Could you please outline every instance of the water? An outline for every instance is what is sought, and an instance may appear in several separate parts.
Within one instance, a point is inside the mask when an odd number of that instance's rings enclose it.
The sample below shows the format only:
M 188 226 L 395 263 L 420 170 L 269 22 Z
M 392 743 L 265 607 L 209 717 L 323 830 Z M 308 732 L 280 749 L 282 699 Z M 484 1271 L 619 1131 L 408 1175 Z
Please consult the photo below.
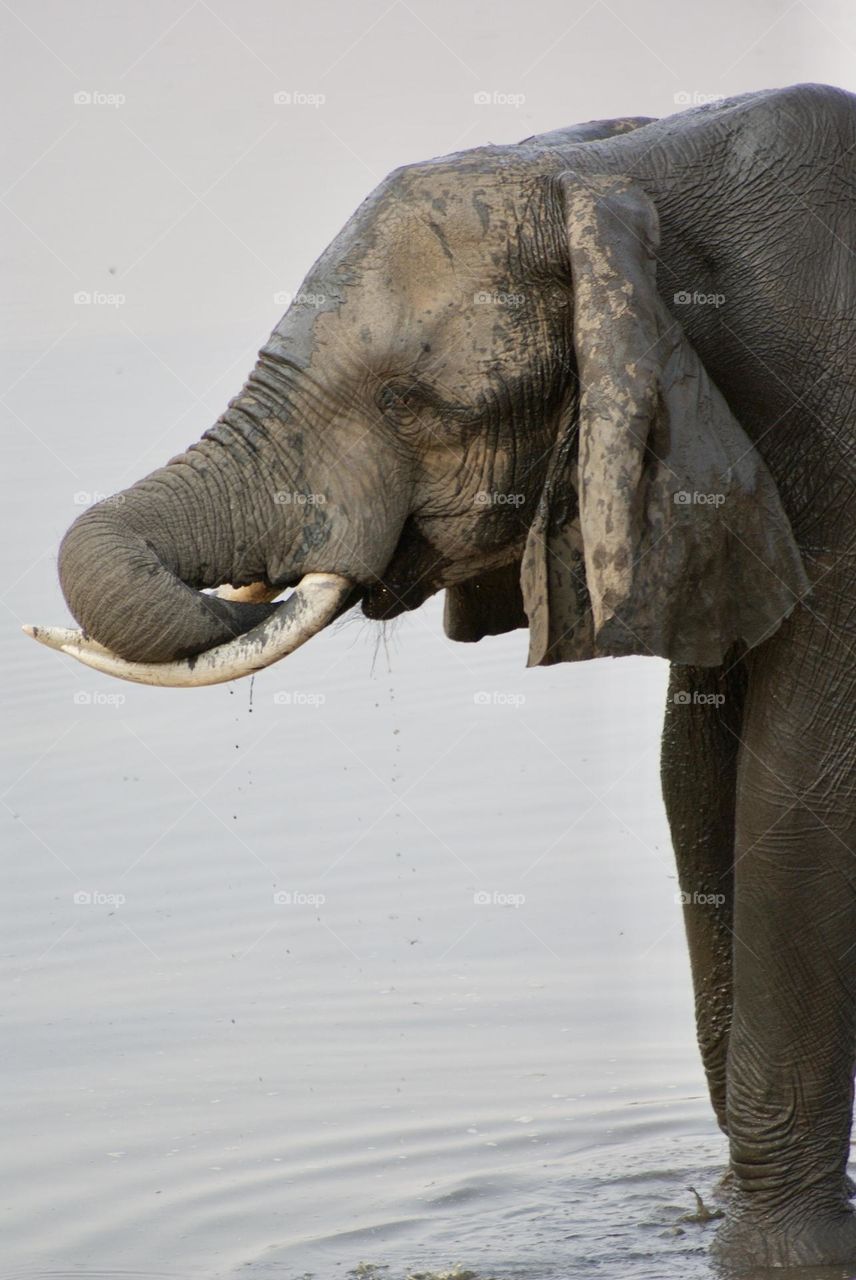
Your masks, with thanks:
M 3 1278 L 302 1280 L 304 1276 L 399 1280 L 413 1274 L 556 1280 L 571 1276 L 709 1277 L 706 1249 L 713 1227 L 679 1222 L 694 1206 L 690 1185 L 710 1201 L 726 1155 L 707 1102 L 694 1040 L 687 958 L 657 774 L 665 664 L 636 658 L 526 672 L 523 633 L 462 647 L 443 638 L 438 600 L 386 629 L 351 618 L 254 681 L 204 690 L 163 691 L 112 682 L 24 640 L 17 622 L 64 620 L 52 559 L 79 490 L 120 486 L 120 454 L 102 420 L 123 410 L 151 419 L 166 391 L 154 378 L 130 391 L 120 378 L 96 395 L 104 351 L 86 343 L 48 355 L 43 377 L 27 389 L 39 439 L 17 437 L 4 543 L 6 704 L 2 825 L 10 881 L 3 902 Z M 169 430 L 157 457 L 179 448 L 187 425 Z M 71 385 L 76 403 L 71 415 L 52 412 Z M 111 353 L 136 377 L 131 347 Z
M 85 344 L 49 355 L 43 379 L 27 383 L 41 437 L 77 474 L 68 474 L 35 439 L 19 439 L 6 513 L 16 535 L 4 541 L 6 701 L 3 838 L 12 880 L 4 899 L 4 1275 L 342 1276 L 364 1261 L 389 1280 L 414 1268 L 542 1277 L 595 1266 L 607 1248 L 642 1277 L 647 1254 L 695 1257 L 707 1230 L 668 1234 L 692 1202 L 687 1183 L 709 1190 L 723 1161 L 694 1046 L 688 976 L 674 874 L 657 782 L 657 737 L 666 668 L 648 659 L 526 672 L 523 633 L 465 647 L 444 639 L 438 600 L 386 629 L 350 619 L 251 683 L 193 691 L 158 691 L 112 682 L 24 640 L 17 621 L 64 619 L 52 564 L 59 535 L 76 512 L 75 493 L 120 485 L 118 452 L 101 419 L 133 401 L 135 414 L 151 416 L 163 387 L 109 386 L 93 422 L 89 413 L 103 351 Z M 70 383 L 79 401 L 71 421 L 52 412 Z M 189 434 L 186 425 L 160 446 L 161 458 Z M 115 356 L 135 376 L 132 351 Z

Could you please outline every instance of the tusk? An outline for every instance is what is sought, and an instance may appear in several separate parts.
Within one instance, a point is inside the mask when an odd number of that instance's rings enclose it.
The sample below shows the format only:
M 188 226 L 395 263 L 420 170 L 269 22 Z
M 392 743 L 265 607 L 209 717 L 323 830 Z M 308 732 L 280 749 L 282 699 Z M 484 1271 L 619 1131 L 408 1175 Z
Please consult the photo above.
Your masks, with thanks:
M 43 645 L 62 652 L 69 646 L 77 646 L 94 654 L 98 654 L 113 658 L 118 657 L 108 649 L 97 642 L 85 636 L 81 630 L 61 627 L 45 627 L 29 624 L 22 624 L 22 631 Z
M 255 582 L 243 587 L 237 588 L 226 585 L 220 587 L 216 593 L 220 598 L 239 603 L 266 603 L 271 602 L 282 593 L 283 587 L 271 587 L 262 582 Z
M 125 660 L 86 636 L 77 629 L 25 626 L 23 630 L 40 643 L 63 652 L 98 671 L 132 682 L 169 687 L 191 687 L 221 683 L 254 673 L 290 654 L 323 628 L 337 615 L 353 588 L 352 581 L 339 575 L 318 573 L 305 575 L 290 597 L 267 619 L 249 631 L 228 642 L 186 659 L 161 663 L 136 663 Z M 255 590 L 261 583 L 240 590 Z

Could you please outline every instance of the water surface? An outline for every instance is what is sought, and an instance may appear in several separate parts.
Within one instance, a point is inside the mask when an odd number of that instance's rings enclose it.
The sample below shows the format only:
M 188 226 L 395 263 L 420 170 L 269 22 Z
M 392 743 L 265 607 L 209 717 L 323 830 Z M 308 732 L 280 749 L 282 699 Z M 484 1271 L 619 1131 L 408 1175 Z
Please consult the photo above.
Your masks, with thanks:
M 7 732 L 3 745 L 3 841 L 10 881 L 3 900 L 4 1120 L 3 1277 L 204 1277 L 208 1280 L 354 1276 L 399 1280 L 415 1271 L 548 1280 L 599 1273 L 636 1279 L 709 1276 L 705 1248 L 712 1228 L 678 1222 L 694 1206 L 689 1185 L 708 1197 L 725 1161 L 696 1054 L 681 916 L 658 780 L 658 735 L 667 669 L 658 660 L 632 659 L 526 671 L 524 633 L 463 647 L 444 639 L 438 599 L 384 631 L 360 619 L 348 620 L 254 681 L 199 691 L 161 691 L 112 682 L 24 640 L 17 622 L 66 618 L 55 582 L 54 550 L 83 490 L 111 491 L 127 481 L 128 455 L 105 426 L 131 404 L 139 439 L 165 388 L 118 343 L 106 353 L 120 374 L 103 383 L 104 347 L 84 344 L 52 352 L 26 396 L 40 440 L 18 438 L 6 508 L 12 535 L 3 542 Z M 135 462 L 135 475 L 187 443 L 184 424 Z

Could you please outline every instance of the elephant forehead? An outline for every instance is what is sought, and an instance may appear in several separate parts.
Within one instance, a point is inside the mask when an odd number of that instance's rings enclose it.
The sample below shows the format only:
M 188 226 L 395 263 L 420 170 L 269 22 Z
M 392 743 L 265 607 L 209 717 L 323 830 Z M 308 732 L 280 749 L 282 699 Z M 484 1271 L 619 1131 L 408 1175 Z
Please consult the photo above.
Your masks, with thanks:
M 455 166 L 428 165 L 402 169 L 389 177 L 359 211 L 362 232 L 353 248 L 364 251 L 363 268 L 389 271 L 417 285 L 422 280 L 428 287 L 438 273 L 482 272 L 485 267 L 507 261 L 509 241 L 518 224 L 519 185 L 501 181 L 492 173 L 465 173 Z
M 330 343 L 344 342 L 350 348 L 375 357 L 387 368 L 411 368 L 419 362 L 440 372 L 465 384 L 483 367 L 492 367 L 503 353 L 521 355 L 523 334 L 537 332 L 537 327 L 520 323 L 528 304 L 524 293 L 510 294 L 507 286 L 482 288 L 483 281 L 472 282 L 453 275 L 422 280 L 412 288 L 391 288 L 385 281 L 373 281 L 364 294 L 348 299 L 337 316 L 325 317 Z M 498 302 L 513 296 L 515 303 Z
M 413 310 L 436 312 L 437 308 L 461 301 L 496 278 L 507 265 L 505 253 L 492 252 L 493 245 L 472 227 L 460 226 L 460 220 L 432 217 L 428 214 L 406 211 L 388 219 L 387 225 L 379 228 L 373 247 L 362 265 L 366 300 L 386 301 L 391 297 L 398 297 Z
M 319 264 L 317 294 L 336 296 L 336 306 L 321 309 L 314 321 L 314 342 L 327 355 L 348 348 L 363 361 L 409 367 L 423 356 L 460 364 L 462 375 L 520 346 L 521 320 L 540 306 L 538 297 L 520 287 L 515 277 L 523 274 L 512 258 L 515 239 L 508 229 L 517 225 L 514 186 L 480 174 L 462 174 L 430 167 L 393 174 L 364 204 Z M 325 287 L 335 277 L 335 287 Z
M 364 208 L 369 215 L 377 218 L 379 225 L 387 225 L 390 220 L 417 218 L 440 225 L 455 226 L 459 234 L 464 233 L 478 238 L 506 234 L 508 215 L 514 216 L 519 190 L 519 182 L 505 178 L 496 171 L 467 171 L 457 164 L 440 165 L 430 162 L 426 165 L 406 167 L 394 173 L 377 189 L 375 202 Z
M 412 242 L 407 247 L 396 247 L 378 268 L 365 270 L 356 284 L 347 290 L 338 311 L 320 316 L 316 334 L 322 345 L 343 343 L 381 356 L 414 358 L 421 351 L 430 351 L 436 360 L 445 349 L 471 361 L 481 350 L 487 357 L 509 340 L 527 306 L 534 302 L 495 271 L 487 270 L 479 260 L 472 264 L 462 257 L 453 267 L 442 255 L 431 254 L 428 241 L 424 254 Z

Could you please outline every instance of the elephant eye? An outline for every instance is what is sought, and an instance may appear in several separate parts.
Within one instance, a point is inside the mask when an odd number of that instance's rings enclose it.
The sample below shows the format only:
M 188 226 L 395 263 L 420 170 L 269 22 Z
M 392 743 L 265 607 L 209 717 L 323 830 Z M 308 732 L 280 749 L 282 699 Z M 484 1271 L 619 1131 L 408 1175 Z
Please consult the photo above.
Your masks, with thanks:
M 413 419 L 415 415 L 415 396 L 411 390 L 405 389 L 399 391 L 387 384 L 381 387 L 377 400 L 378 405 L 387 418 L 399 425 L 405 424 Z

